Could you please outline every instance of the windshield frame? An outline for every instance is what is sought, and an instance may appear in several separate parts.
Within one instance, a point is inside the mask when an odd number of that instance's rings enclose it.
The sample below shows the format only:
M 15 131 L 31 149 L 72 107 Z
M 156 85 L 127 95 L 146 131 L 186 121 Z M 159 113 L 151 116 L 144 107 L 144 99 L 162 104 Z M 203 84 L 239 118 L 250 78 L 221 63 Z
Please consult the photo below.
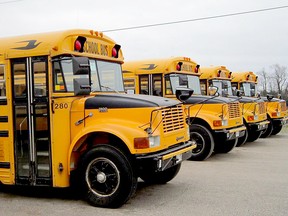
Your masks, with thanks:
M 165 76 L 167 81 L 170 83 L 170 89 L 168 89 L 167 84 L 167 82 L 165 82 L 166 84 L 165 88 L 165 92 L 169 91 L 167 90 L 172 90 L 172 92 L 175 96 L 176 92 L 176 88 L 181 87 L 188 88 L 194 90 L 193 95 L 201 95 L 200 79 L 199 76 L 192 75 L 188 74 L 178 73 L 170 73 Z
M 121 63 L 102 60 L 93 58 L 89 58 L 90 72 L 89 74 L 73 74 L 73 70 L 72 59 L 71 57 L 57 57 L 53 62 L 53 91 L 55 92 L 70 93 L 74 92 L 74 87 L 73 80 L 76 78 L 83 78 L 88 79 L 91 86 L 91 92 L 125 92 L 122 71 Z

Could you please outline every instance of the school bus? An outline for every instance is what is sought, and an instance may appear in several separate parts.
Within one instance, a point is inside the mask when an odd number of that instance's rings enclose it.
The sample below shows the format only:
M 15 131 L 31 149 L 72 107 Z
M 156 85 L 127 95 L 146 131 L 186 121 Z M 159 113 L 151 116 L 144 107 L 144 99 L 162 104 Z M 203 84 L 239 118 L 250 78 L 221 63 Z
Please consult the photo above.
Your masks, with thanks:
M 176 92 L 177 88 L 189 88 L 194 91 L 192 96 L 184 102 L 187 110 L 188 121 L 190 125 L 190 140 L 198 146 L 192 150 L 191 160 L 206 160 L 213 152 L 218 153 L 226 153 L 230 151 L 235 147 L 238 138 L 244 135 L 246 129 L 243 125 L 242 115 L 239 102 L 223 97 L 201 95 L 199 78 L 200 74 L 200 66 L 195 62 L 189 58 L 185 57 L 173 57 L 165 59 L 156 59 L 137 61 L 126 61 L 123 65 L 123 72 L 125 89 L 129 93 L 155 95 L 159 95 L 168 98 L 176 98 Z
M 232 72 L 233 77 L 232 82 L 232 88 L 238 89 L 244 92 L 244 95 L 250 97 L 255 98 L 261 98 L 265 101 L 266 107 L 267 120 L 269 121 L 268 128 L 262 133 L 261 137 L 264 138 L 277 134 L 281 131 L 282 127 L 288 123 L 287 110 L 286 104 L 285 100 L 277 98 L 272 97 L 274 96 L 267 95 L 267 97 L 261 96 L 258 92 L 257 86 L 258 82 L 258 76 L 254 72 L 250 71 L 246 71 L 242 72 Z
M 244 97 L 246 96 L 237 97 L 235 87 L 234 90 L 231 84 L 232 76 L 232 72 L 224 66 L 212 66 L 208 67 L 202 67 L 201 70 L 202 73 L 200 77 L 201 88 L 203 93 L 207 94 L 208 92 L 207 90 L 209 86 L 216 86 L 217 90 L 220 95 L 232 98 L 239 101 L 241 105 L 243 120 L 244 124 L 246 128 L 246 131 L 244 136 L 238 139 L 237 146 L 241 146 L 246 142 L 252 142 L 258 139 L 263 132 L 267 129 L 269 121 L 267 121 L 265 106 L 264 101 L 258 98 Z
M 166 100 L 161 97 L 145 96 L 138 97 L 125 94 L 122 73 L 123 56 L 121 46 L 108 37 L 97 31 L 76 29 L 71 30 L 20 36 L 0 39 L 0 176 L 0 183 L 6 185 L 20 185 L 57 187 L 61 188 L 73 186 L 81 191 L 91 205 L 103 207 L 118 207 L 125 203 L 135 192 L 137 185 L 137 178 L 140 177 L 145 181 L 153 183 L 166 183 L 176 176 L 181 166 L 181 162 L 191 157 L 191 150 L 196 147 L 189 139 L 189 128 L 185 121 L 184 105 L 174 100 Z

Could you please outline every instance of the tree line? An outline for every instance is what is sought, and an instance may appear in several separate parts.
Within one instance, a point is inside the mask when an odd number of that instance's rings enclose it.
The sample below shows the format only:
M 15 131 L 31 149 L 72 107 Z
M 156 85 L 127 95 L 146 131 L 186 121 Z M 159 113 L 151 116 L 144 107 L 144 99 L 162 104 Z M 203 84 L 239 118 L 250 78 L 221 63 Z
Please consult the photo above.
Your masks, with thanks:
M 258 91 L 260 92 L 261 96 L 266 96 L 267 94 L 272 95 L 275 97 L 281 96 L 281 98 L 287 101 L 288 101 L 288 82 L 287 77 L 288 79 L 288 74 L 287 67 L 279 65 L 280 64 L 275 64 L 271 66 L 270 65 L 270 70 L 266 71 L 268 70 L 263 69 L 255 74 L 259 75 L 258 76 Z

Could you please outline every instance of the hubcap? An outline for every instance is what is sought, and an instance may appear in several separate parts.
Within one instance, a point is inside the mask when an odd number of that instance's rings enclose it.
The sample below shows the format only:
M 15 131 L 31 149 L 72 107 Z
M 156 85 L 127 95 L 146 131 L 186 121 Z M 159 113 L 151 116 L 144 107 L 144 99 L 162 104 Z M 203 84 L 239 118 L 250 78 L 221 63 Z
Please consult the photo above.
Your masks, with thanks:
M 119 188 L 120 182 L 120 173 L 117 166 L 110 160 L 106 158 L 97 158 L 93 160 L 92 160 L 87 167 L 85 175 L 85 179 L 88 187 L 91 192 L 100 197 L 104 197 L 111 196 Z

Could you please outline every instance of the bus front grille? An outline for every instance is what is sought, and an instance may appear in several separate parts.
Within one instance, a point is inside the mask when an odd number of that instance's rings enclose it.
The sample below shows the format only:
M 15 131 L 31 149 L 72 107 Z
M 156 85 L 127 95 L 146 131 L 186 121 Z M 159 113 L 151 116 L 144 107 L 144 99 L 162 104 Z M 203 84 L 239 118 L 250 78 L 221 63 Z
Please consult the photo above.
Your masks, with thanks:
M 184 128 L 185 124 L 185 120 L 183 111 L 182 106 L 183 105 L 178 105 L 173 107 L 164 109 L 162 111 L 163 127 L 164 133 L 165 133 L 178 130 Z
M 286 111 L 287 107 L 286 108 L 286 103 L 284 102 L 280 102 L 281 110 L 282 111 Z
M 229 105 L 229 118 L 239 118 L 240 116 L 240 106 L 239 102 L 235 102 L 227 104 Z
M 266 113 L 265 106 L 264 102 L 258 102 L 259 108 L 259 114 L 261 114 Z

